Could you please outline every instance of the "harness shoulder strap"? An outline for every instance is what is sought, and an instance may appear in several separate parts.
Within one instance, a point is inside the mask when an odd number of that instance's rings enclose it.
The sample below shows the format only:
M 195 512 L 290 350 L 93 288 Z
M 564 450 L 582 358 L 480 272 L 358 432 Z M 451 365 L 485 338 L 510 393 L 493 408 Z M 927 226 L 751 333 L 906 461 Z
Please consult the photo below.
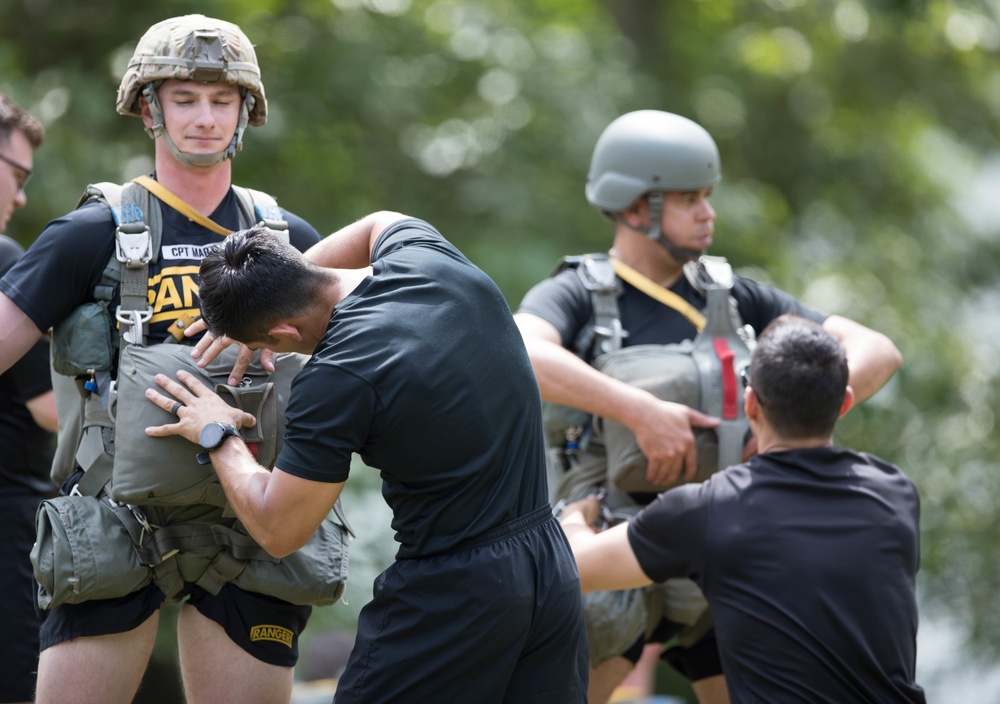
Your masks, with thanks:
M 694 288 L 707 298 L 707 290 L 715 286 L 722 286 L 731 291 L 734 284 L 735 276 L 731 265 L 725 257 L 705 255 L 696 260 L 685 264 L 683 270 L 685 276 Z M 753 328 L 743 322 L 736 299 L 730 294 L 728 299 L 729 303 L 730 317 L 741 338 L 746 342 L 751 342 L 756 338 Z
M 95 299 L 110 302 L 115 286 L 120 284 L 120 306 L 114 314 L 120 325 L 120 344 L 145 344 L 151 312 L 147 296 L 149 264 L 158 260 L 162 236 L 162 217 L 158 204 L 146 188 L 133 181 L 124 185 L 104 182 L 87 186 L 79 205 L 96 199 L 109 207 L 116 226 L 114 255 L 109 261 L 95 290 Z
M 265 192 L 234 185 L 231 187 L 237 196 L 244 222 L 244 227 L 250 227 L 254 225 L 262 225 L 287 243 L 288 239 L 288 223 L 283 216 L 275 198 Z
M 593 358 L 601 354 L 621 348 L 623 339 L 628 334 L 621 326 L 620 313 L 617 300 L 623 290 L 608 256 L 602 253 L 580 255 L 563 257 L 553 271 L 552 275 L 568 269 L 574 270 L 585 288 L 590 292 L 593 314 L 591 321 L 579 333 L 574 341 L 574 349 L 578 356 L 586 358 L 589 352 Z

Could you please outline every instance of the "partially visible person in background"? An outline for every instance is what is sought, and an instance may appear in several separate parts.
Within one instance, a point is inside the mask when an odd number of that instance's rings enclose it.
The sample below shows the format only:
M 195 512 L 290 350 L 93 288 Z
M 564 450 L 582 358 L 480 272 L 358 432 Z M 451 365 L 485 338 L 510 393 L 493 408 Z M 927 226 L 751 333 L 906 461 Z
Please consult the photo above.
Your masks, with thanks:
M 34 579 L 29 556 L 35 537 L 35 513 L 40 502 L 57 491 L 49 477 L 57 415 L 49 368 L 49 343 L 45 337 L 36 343 L 26 355 L 0 376 L 0 534 L 5 537 L 0 543 L 0 638 L 5 655 L 0 660 L 0 703 L 33 701 L 39 644 L 39 622 L 34 605 Z M 14 211 L 27 205 L 25 188 L 33 169 L 33 153 L 43 142 L 45 130 L 37 120 L 4 94 L 0 94 L 0 277 L 25 253 L 19 244 L 5 234 Z

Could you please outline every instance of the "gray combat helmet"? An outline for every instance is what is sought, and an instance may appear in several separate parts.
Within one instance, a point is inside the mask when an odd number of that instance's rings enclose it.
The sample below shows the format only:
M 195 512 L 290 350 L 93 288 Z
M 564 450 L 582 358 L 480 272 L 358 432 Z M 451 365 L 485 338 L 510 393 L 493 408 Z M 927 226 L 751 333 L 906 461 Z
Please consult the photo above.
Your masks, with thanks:
M 690 119 L 671 113 L 653 110 L 640 110 L 617 117 L 601 134 L 594 149 L 585 191 L 588 203 L 614 218 L 641 197 L 649 193 L 651 222 L 648 237 L 658 241 L 682 261 L 694 258 L 699 254 L 676 248 L 660 237 L 660 216 L 662 209 L 662 193 L 672 191 L 693 191 L 714 186 L 721 179 L 719 154 L 715 142 L 705 129 Z
M 139 96 L 145 98 L 149 104 L 154 124 L 147 130 L 152 138 L 162 136 L 173 154 L 182 162 L 193 166 L 209 167 L 231 158 L 242 148 L 242 136 L 248 124 L 259 126 L 266 122 L 267 104 L 253 45 L 237 25 L 202 15 L 186 15 L 165 20 L 153 25 L 138 42 L 118 91 L 117 110 L 122 115 L 140 115 Z M 162 111 L 155 91 L 163 81 L 171 78 L 205 83 L 214 82 L 230 83 L 239 87 L 243 98 L 240 120 L 229 147 L 221 152 L 204 155 L 180 152 L 165 130 Z

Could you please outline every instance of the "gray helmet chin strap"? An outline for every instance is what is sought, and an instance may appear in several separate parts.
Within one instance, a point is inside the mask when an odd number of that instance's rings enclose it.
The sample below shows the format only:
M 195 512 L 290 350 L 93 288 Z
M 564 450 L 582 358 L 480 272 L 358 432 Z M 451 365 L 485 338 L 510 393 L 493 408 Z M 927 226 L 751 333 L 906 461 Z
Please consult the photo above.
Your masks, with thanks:
M 687 248 L 678 247 L 669 242 L 665 237 L 661 236 L 657 239 L 657 243 L 662 247 L 677 261 L 681 264 L 691 261 L 697 261 L 705 252 L 705 250 L 698 250 Z
M 698 250 L 687 248 L 679 247 L 670 242 L 662 233 L 661 226 L 664 198 L 664 193 L 660 191 L 652 191 L 647 194 L 650 222 L 648 229 L 644 234 L 652 241 L 656 242 L 672 256 L 680 264 L 696 260 L 704 254 L 704 250 Z M 616 219 L 623 223 L 632 230 L 641 233 L 641 231 L 628 225 L 618 212 Z
M 255 101 L 254 97 L 245 90 L 241 89 L 242 101 L 241 112 L 237 127 L 229 145 L 224 151 L 208 154 L 193 154 L 181 151 L 170 137 L 166 129 L 163 113 L 155 90 L 163 81 L 154 81 L 143 86 L 142 93 L 149 106 L 153 122 L 151 127 L 145 129 L 151 138 L 162 137 L 165 144 L 178 161 L 194 168 L 210 168 L 228 159 L 232 159 L 242 147 L 242 136 L 247 126 Z

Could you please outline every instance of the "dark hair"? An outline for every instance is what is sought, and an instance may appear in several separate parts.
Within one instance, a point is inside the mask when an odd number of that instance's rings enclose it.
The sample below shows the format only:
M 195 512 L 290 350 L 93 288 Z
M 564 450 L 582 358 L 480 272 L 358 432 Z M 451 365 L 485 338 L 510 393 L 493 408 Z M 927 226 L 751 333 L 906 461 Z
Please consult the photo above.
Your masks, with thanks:
M 242 343 L 265 343 L 274 341 L 267 331 L 279 322 L 297 316 L 310 305 L 324 280 L 321 270 L 308 262 L 297 249 L 279 239 L 263 226 L 255 227 L 230 234 L 223 243 L 209 252 L 201 262 L 199 293 L 203 318 L 212 334 L 225 335 Z
M 0 144 L 6 144 L 9 140 L 12 133 L 15 129 L 23 132 L 32 148 L 37 149 L 44 140 L 44 129 L 38 120 L 5 95 L 0 92 Z
M 845 397 L 848 380 L 848 368 L 845 351 L 839 341 L 819 325 L 801 317 L 786 315 L 774 320 L 762 333 L 752 354 L 749 373 L 752 387 L 760 402 L 766 419 L 776 433 L 789 439 L 804 439 L 831 435 Z

